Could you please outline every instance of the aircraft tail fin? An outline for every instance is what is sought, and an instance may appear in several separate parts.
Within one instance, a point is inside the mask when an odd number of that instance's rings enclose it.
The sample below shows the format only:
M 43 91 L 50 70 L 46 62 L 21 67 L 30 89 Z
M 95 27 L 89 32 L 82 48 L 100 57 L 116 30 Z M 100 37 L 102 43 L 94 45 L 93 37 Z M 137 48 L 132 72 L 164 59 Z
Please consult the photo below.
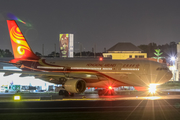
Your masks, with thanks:
M 39 57 L 35 55 L 33 51 L 32 51 L 23 35 L 18 26 L 16 22 L 14 21 L 16 20 L 7 20 L 8 27 L 9 31 L 10 39 L 11 39 L 11 43 L 14 55 L 14 58 L 17 59 L 28 59 L 35 60 L 39 59 Z

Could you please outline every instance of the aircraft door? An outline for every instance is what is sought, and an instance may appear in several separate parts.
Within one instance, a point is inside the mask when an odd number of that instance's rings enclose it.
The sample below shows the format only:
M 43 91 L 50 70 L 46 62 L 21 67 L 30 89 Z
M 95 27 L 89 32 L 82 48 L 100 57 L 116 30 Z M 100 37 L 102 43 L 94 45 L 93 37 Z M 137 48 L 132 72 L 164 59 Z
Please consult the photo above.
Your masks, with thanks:
M 115 68 L 117 73 L 121 71 L 122 65 L 122 63 L 118 64 L 117 64 L 116 68 Z
M 142 70 L 143 70 L 141 75 L 141 79 L 145 82 L 143 83 L 149 84 L 151 80 L 150 69 L 150 65 L 148 64 L 146 64 L 144 65 Z
M 143 74 L 147 74 L 146 75 L 150 72 L 149 70 L 149 66 L 150 68 L 149 64 L 145 64 L 143 67 Z
M 119 80 L 123 81 L 128 79 L 128 75 L 125 73 L 123 73 L 121 69 L 122 69 L 122 63 L 121 63 L 116 66 L 116 70 L 115 74 L 116 72 L 116 76 Z

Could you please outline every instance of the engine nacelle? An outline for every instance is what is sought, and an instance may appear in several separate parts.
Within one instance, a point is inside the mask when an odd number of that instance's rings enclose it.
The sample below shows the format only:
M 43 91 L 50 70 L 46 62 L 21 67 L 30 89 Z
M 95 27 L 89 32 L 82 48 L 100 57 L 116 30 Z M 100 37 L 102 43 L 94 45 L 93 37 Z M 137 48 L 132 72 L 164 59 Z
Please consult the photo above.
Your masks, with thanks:
M 81 93 L 85 91 L 86 87 L 86 82 L 84 80 L 78 79 L 73 79 L 71 80 L 67 80 L 64 85 L 65 90 L 72 93 Z

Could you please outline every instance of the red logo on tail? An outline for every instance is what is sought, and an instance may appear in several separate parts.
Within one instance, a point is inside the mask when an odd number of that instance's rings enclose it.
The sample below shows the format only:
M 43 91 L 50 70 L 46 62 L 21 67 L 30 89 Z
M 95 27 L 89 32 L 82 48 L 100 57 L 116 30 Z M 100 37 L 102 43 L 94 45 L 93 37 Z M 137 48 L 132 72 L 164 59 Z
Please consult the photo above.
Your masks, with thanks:
M 13 50 L 15 60 L 16 59 L 39 59 L 39 57 L 35 55 L 29 46 L 27 42 L 24 37 L 19 28 L 14 20 L 7 20 L 7 22 L 9 30 L 10 37 Z

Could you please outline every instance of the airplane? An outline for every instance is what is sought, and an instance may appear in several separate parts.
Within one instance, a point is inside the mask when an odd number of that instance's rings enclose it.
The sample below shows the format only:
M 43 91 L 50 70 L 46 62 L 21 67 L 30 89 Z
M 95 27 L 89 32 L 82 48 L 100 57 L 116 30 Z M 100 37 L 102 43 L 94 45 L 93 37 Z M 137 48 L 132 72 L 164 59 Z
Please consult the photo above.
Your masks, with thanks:
M 21 73 L 20 77 L 31 76 L 53 83 L 58 84 L 62 84 L 63 88 L 59 91 L 59 95 L 72 96 L 76 93 L 83 93 L 87 87 L 102 88 L 98 90 L 98 95 L 100 96 L 108 94 L 113 95 L 115 90 L 112 88 L 123 86 L 134 86 L 135 88 L 139 86 L 142 87 L 148 87 L 152 85 L 162 84 L 170 80 L 172 76 L 171 72 L 168 68 L 166 64 L 160 63 L 154 61 L 146 60 L 121 60 L 97 59 L 85 59 L 65 58 L 61 59 L 51 58 L 41 58 L 36 56 L 28 44 L 25 38 L 19 28 L 17 24 L 14 20 L 7 20 L 10 38 L 14 55 L 14 59 L 8 61 L 0 61 L 12 64 L 17 67 L 23 71 L 7 70 L 0 70 L 0 72 L 5 72 L 4 76 L 10 75 L 14 73 Z

